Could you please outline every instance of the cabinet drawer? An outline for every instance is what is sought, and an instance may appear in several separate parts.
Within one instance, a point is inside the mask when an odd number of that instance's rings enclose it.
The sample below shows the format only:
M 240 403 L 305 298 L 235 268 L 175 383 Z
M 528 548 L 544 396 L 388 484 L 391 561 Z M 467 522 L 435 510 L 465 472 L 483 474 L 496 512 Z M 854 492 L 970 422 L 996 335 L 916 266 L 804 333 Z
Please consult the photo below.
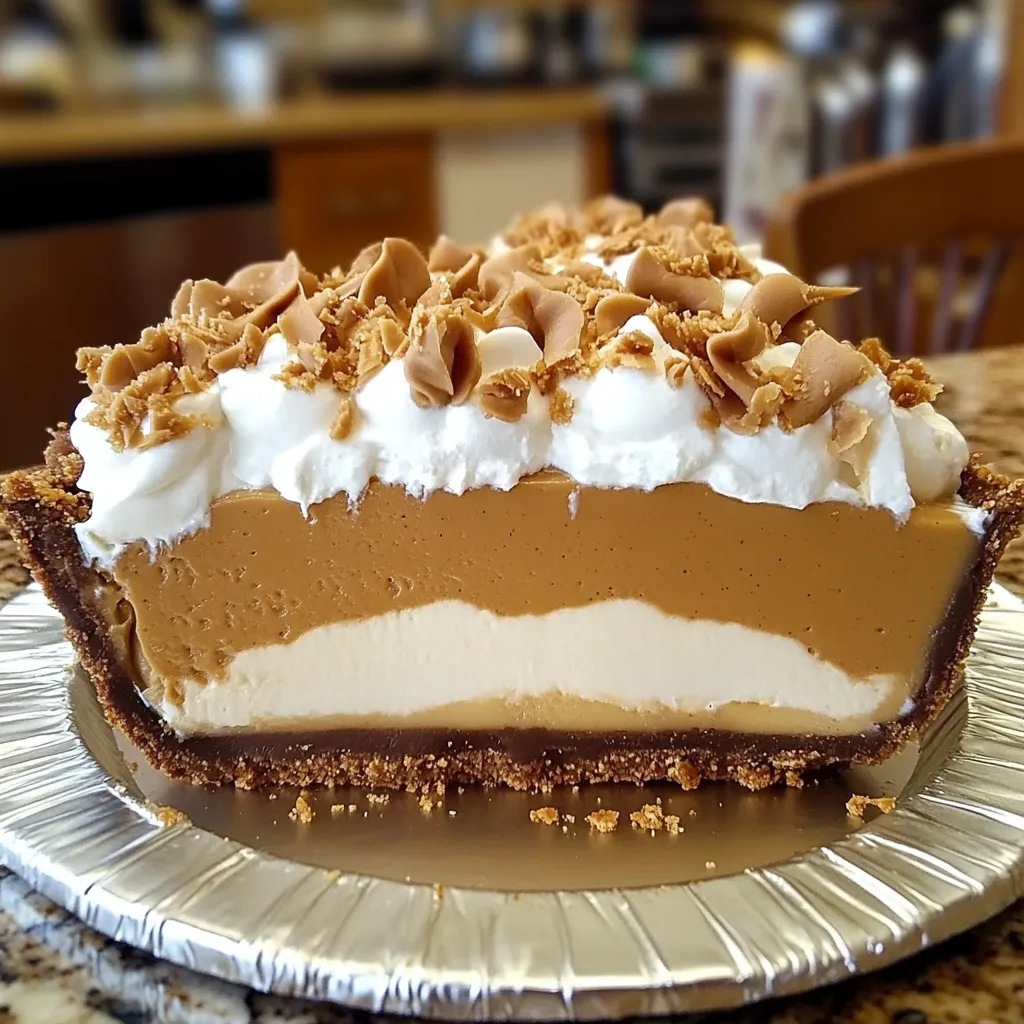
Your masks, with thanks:
M 363 246 L 389 235 L 403 236 L 425 247 L 433 243 L 438 231 L 437 224 L 433 137 L 427 133 L 384 138 L 353 139 L 321 145 L 283 146 L 275 152 L 274 166 L 280 240 L 283 247 L 296 250 L 307 267 L 321 273 L 340 263 L 344 267 Z

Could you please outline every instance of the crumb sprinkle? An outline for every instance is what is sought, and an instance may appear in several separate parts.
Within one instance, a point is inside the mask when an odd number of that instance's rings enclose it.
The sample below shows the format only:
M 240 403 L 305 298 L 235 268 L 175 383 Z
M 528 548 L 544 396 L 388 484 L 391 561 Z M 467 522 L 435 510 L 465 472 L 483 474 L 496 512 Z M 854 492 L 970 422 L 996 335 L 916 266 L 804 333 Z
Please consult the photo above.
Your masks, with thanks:
M 153 812 L 163 827 L 169 827 L 179 824 L 187 825 L 191 824 L 190 818 L 183 812 L 173 807 L 165 805 L 153 805 Z
M 601 833 L 610 833 L 615 831 L 618 825 L 619 813 L 617 810 L 605 809 L 599 809 L 588 814 L 585 819 L 593 829 Z
M 557 809 L 553 807 L 548 806 L 535 809 L 531 809 L 529 813 L 530 821 L 534 823 L 538 823 L 549 826 L 557 824 L 559 820 L 559 813 Z
M 879 797 L 875 798 L 858 795 L 852 795 L 846 804 L 847 814 L 853 818 L 862 819 L 868 807 L 872 806 L 878 809 L 883 814 L 890 814 L 896 808 L 896 799 L 892 797 Z
M 300 793 L 296 800 L 293 808 L 289 813 L 289 819 L 307 825 L 313 821 L 316 813 L 308 802 L 305 795 Z
M 654 833 L 663 829 L 664 825 L 664 817 L 661 806 L 657 804 L 644 804 L 641 809 L 630 814 L 630 820 L 633 828 L 642 829 Z

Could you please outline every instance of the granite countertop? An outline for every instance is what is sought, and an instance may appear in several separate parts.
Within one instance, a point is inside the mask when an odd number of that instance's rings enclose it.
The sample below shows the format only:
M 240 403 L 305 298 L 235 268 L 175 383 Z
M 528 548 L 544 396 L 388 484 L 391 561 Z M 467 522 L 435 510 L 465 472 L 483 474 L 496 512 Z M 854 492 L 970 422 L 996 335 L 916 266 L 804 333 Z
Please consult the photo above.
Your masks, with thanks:
M 63 1024 L 120 1021 L 132 1024 L 169 1020 L 191 1024 L 373 1022 L 372 1015 L 301 1001 L 264 996 L 178 968 L 103 938 L 27 887 L 19 878 L 0 869 L 0 1024 L 17 1021 Z M 1022 901 L 987 924 L 881 972 L 804 996 L 701 1019 L 707 1024 L 971 1024 L 993 1024 L 1024 1019 L 1024 905 Z M 1024 475 L 1024 351 L 1024 347 L 954 355 L 931 361 L 932 372 L 947 386 L 937 405 L 963 429 L 973 448 L 1006 474 Z M 0 601 L 17 591 L 26 578 L 5 535 L 0 535 Z M 1000 581 L 1024 597 L 1024 542 L 1013 544 L 1001 566 Z

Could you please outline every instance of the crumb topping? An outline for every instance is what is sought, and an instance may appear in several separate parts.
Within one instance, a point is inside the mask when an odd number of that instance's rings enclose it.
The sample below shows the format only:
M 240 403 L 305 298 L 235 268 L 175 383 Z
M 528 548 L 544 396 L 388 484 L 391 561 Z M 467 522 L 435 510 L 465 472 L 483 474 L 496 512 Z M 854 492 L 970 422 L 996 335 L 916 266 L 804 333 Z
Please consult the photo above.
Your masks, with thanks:
M 294 805 L 288 816 L 290 820 L 299 822 L 304 825 L 310 824 L 315 817 L 315 812 L 310 804 L 309 804 L 305 794 L 300 793 L 297 797 Z
M 700 771 L 688 761 L 680 761 L 668 769 L 667 774 L 668 778 L 678 783 L 682 789 L 687 791 L 696 789 L 700 785 L 701 777 Z
M 572 418 L 574 406 L 574 401 L 572 395 L 562 387 L 557 387 L 551 396 L 550 415 L 553 423 L 560 425 L 568 424 Z
M 152 809 L 160 824 L 164 827 L 169 827 L 180 824 L 187 825 L 191 824 L 190 818 L 183 812 L 169 805 L 157 805 L 153 804 Z
M 860 795 L 852 795 L 846 804 L 847 814 L 853 818 L 862 819 L 868 807 L 874 807 L 884 814 L 890 814 L 896 807 L 896 799 L 892 797 L 881 797 L 873 798 Z
M 861 344 L 859 349 L 886 377 L 889 384 L 891 397 L 895 404 L 904 408 L 910 408 L 919 404 L 933 402 L 943 388 L 931 379 L 921 360 L 916 358 L 900 360 L 890 356 L 877 338 L 867 338 Z
M 677 199 L 649 217 L 634 203 L 606 195 L 575 211 L 552 205 L 517 218 L 502 235 L 507 249 L 492 255 L 441 235 L 426 255 L 404 238 L 387 238 L 361 251 L 345 271 L 338 267 L 318 279 L 291 252 L 281 261 L 248 265 L 223 284 L 209 280 L 185 281 L 172 301 L 170 315 L 130 344 L 80 349 L 77 364 L 89 386 L 93 405 L 85 420 L 107 432 L 114 450 L 151 448 L 210 424 L 198 399 L 222 374 L 256 365 L 273 337 L 284 340 L 289 357 L 275 377 L 290 388 L 310 391 L 327 384 L 339 392 L 338 408 L 329 436 L 342 442 L 360 427 L 354 395 L 393 359 L 401 359 L 413 402 L 428 409 L 472 402 L 485 416 L 513 423 L 524 415 L 533 388 L 549 398 L 550 419 L 560 426 L 572 421 L 572 399 L 561 385 L 569 376 L 590 376 L 604 368 L 663 373 L 670 387 L 680 388 L 692 377 L 711 403 L 703 422 L 750 434 L 773 422 L 791 431 L 834 410 L 833 443 L 840 452 L 856 445 L 854 415 L 834 411 L 845 393 L 876 368 L 886 377 L 894 403 L 905 408 L 933 400 L 939 391 L 919 360 L 896 360 L 872 337 L 857 348 L 818 329 L 809 315 L 821 303 L 849 295 L 854 289 L 810 285 L 789 274 L 761 275 L 702 199 Z M 507 325 L 523 328 L 535 339 L 542 355 L 534 367 L 501 370 L 482 379 L 478 336 Z M 784 341 L 801 344 L 794 366 L 760 370 L 756 356 Z M 623 327 L 638 314 L 648 316 L 676 355 L 656 358 L 651 338 Z M 725 316 L 722 279 L 740 278 L 752 284 L 736 313 Z M 591 259 L 634 254 L 624 285 Z
M 558 823 L 560 816 L 558 810 L 553 807 L 548 806 L 530 810 L 529 815 L 531 822 L 551 826 Z
M 599 809 L 588 814 L 585 818 L 592 830 L 602 833 L 610 833 L 615 831 L 618 825 L 619 813 L 617 810 L 607 809 Z
M 486 416 L 496 418 L 506 422 L 515 422 L 525 415 L 531 387 L 531 378 L 529 372 L 518 369 L 508 369 L 489 376 L 481 382 L 478 391 L 478 404 Z
M 662 808 L 659 804 L 645 804 L 637 811 L 630 813 L 630 820 L 633 828 L 646 830 L 651 832 L 660 831 L 664 828 L 664 814 Z

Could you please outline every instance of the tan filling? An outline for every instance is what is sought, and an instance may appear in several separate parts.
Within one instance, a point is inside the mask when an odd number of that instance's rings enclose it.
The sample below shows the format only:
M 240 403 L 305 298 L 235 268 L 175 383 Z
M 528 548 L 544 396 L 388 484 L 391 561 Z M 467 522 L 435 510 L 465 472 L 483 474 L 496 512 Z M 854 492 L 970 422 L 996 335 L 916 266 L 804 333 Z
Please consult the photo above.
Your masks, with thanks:
M 559 474 L 542 472 L 505 493 L 483 488 L 455 496 L 441 491 L 419 501 L 400 488 L 372 483 L 354 512 L 343 494 L 315 506 L 306 520 L 296 505 L 271 492 L 239 492 L 216 499 L 209 527 L 153 555 L 141 544 L 123 554 L 113 572 L 134 612 L 133 655 L 146 683 L 166 683 L 166 698 L 181 703 L 180 681 L 220 678 L 238 651 L 290 642 L 312 628 L 454 598 L 501 615 L 537 615 L 615 598 L 634 598 L 685 619 L 711 619 L 789 637 L 857 680 L 885 674 L 903 679 L 909 694 L 920 680 L 934 632 L 978 547 L 978 541 L 951 507 L 920 506 L 901 528 L 885 510 L 822 503 L 799 511 L 768 504 L 745 504 L 695 484 L 669 485 L 653 491 L 585 489 L 570 501 L 577 486 Z M 761 713 L 756 707 L 736 710 L 735 728 Z M 528 711 L 508 712 L 520 724 L 535 724 Z
M 567 733 L 624 731 L 637 732 L 708 729 L 754 734 L 841 736 L 859 734 L 878 722 L 894 720 L 912 691 L 909 680 L 897 680 L 873 714 L 827 716 L 796 707 L 781 707 L 736 700 L 711 710 L 689 710 L 655 706 L 639 709 L 557 693 L 510 702 L 499 698 L 441 704 L 437 707 L 401 716 L 387 714 L 318 716 L 314 723 L 306 716 L 278 715 L 272 718 L 256 717 L 243 728 L 202 725 L 187 717 L 173 718 L 171 724 L 183 735 L 230 735 L 238 733 L 264 733 L 349 732 L 356 730 L 493 731 L 511 729 L 544 729 Z M 162 693 L 158 687 L 146 694 L 156 705 Z

